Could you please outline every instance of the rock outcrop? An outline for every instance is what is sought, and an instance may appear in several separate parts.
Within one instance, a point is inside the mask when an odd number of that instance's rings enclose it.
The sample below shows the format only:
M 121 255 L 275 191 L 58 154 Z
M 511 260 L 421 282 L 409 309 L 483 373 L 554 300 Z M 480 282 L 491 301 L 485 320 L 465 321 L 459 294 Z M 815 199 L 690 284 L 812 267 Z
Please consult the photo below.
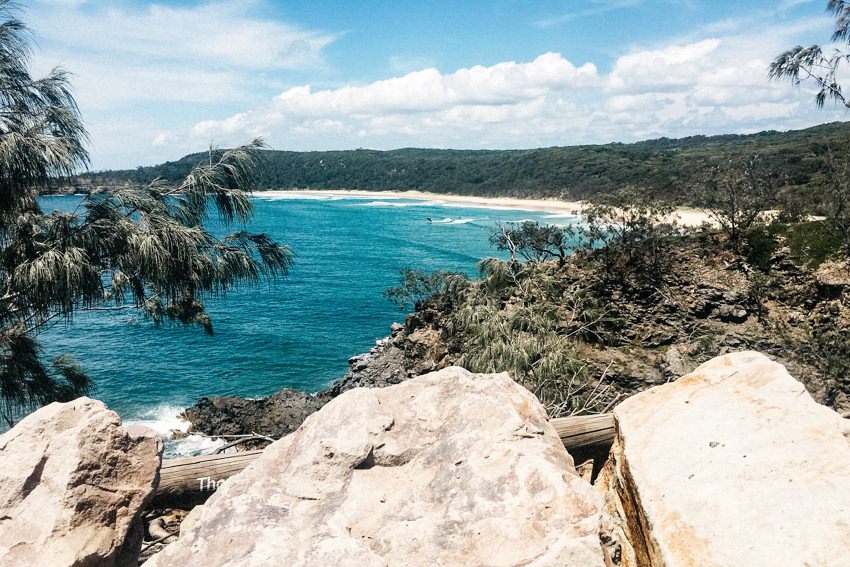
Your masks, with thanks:
M 118 416 L 99 402 L 84 397 L 65 404 L 53 403 L 33 413 L 0 437 L 0 565 L 40 566 L 135 566 L 143 535 L 141 512 L 157 484 L 163 443 L 146 428 L 123 429 Z
M 782 366 L 755 352 L 743 352 L 715 358 L 676 382 L 647 390 L 623 402 L 615 410 L 617 436 L 609 459 L 597 484 L 624 537 L 632 544 L 624 547 L 623 565 L 645 567 L 700 567 L 753 565 L 830 567 L 850 565 L 847 544 L 850 539 L 850 423 L 828 408 L 816 403 L 801 383 L 792 378 Z
M 202 552 L 206 563 L 220 565 L 559 565 L 604 566 L 605 551 L 600 541 L 601 499 L 578 474 L 539 402 L 506 374 L 475 375 L 458 368 L 449 368 L 385 388 L 359 388 L 341 394 L 312 416 L 294 433 L 268 447 L 259 460 L 223 484 L 204 506 L 195 509 L 183 525 L 180 539 L 152 559 L 149 565 L 162 567 L 192 565 Z
M 313 394 L 284 387 L 267 398 L 251 399 L 232 396 L 206 397 L 199 399 L 195 405 L 186 409 L 183 415 L 192 425 L 191 431 L 212 436 L 234 435 L 254 433 L 271 437 L 276 439 L 285 436 L 299 427 L 306 417 L 316 411 L 332 398 L 328 392 Z
M 314 394 L 285 388 L 266 398 L 250 399 L 235 397 L 204 397 L 182 414 L 191 424 L 191 431 L 211 436 L 256 433 L 277 439 L 297 429 L 305 419 L 333 398 L 350 389 L 361 387 L 385 387 L 446 366 L 446 353 L 437 332 L 429 328 L 409 330 L 397 323 L 391 327 L 391 335 L 381 340 L 368 352 L 350 358 L 348 372 L 327 389 Z M 421 318 L 421 313 L 409 316 L 415 320 Z

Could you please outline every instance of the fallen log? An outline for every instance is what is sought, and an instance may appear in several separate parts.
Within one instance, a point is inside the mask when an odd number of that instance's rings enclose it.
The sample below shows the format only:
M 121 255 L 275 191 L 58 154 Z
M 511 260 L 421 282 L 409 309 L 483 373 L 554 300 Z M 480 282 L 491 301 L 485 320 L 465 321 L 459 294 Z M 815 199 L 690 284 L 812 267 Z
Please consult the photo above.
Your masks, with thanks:
M 602 446 L 610 447 L 614 438 L 614 421 L 613 414 L 608 413 L 599 415 L 577 416 L 553 419 L 549 421 L 556 430 L 566 449 L 570 452 L 575 449 L 587 447 Z
M 221 484 L 225 480 L 243 470 L 261 454 L 263 450 L 255 450 L 228 454 L 220 454 L 164 460 L 160 471 L 160 482 L 152 503 L 153 507 L 162 506 L 177 507 L 181 505 L 194 505 L 205 501 Z M 614 416 L 610 414 L 579 416 L 553 419 L 550 423 L 554 426 L 565 447 L 573 457 L 577 465 L 588 459 L 594 459 L 594 473 L 597 472 L 609 450 L 614 438 Z
M 219 454 L 173 459 L 164 459 L 160 471 L 160 482 L 152 502 L 151 507 L 167 505 L 171 507 L 179 507 L 183 505 L 194 505 L 205 501 L 218 487 L 225 480 L 243 470 L 261 454 L 263 450 L 254 450 L 227 454 Z

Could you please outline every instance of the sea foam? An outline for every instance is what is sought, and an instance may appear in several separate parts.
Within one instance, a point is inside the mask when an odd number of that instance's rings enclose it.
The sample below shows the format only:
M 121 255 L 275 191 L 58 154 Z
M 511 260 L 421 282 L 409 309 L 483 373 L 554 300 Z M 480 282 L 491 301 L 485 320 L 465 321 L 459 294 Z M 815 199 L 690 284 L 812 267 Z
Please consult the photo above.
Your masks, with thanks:
M 443 218 L 445 219 L 431 221 L 435 224 L 448 224 L 452 225 L 465 224 L 473 222 L 477 220 L 484 220 L 486 219 L 465 218 L 457 219 L 447 218 Z
M 186 456 L 194 456 L 211 453 L 226 442 L 223 439 L 194 434 L 184 435 L 190 426 L 189 422 L 180 418 L 183 408 L 170 405 L 161 405 L 143 412 L 135 419 L 124 420 L 125 425 L 141 425 L 149 428 L 160 434 L 165 442 L 165 446 L 163 458 L 174 458 Z

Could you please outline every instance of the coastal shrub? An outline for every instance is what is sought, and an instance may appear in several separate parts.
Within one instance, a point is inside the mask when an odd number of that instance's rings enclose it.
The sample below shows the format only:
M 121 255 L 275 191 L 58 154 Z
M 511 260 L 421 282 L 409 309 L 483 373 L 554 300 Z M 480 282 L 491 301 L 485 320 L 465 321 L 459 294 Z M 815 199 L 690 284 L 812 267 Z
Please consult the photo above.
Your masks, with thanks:
M 475 372 L 509 372 L 513 378 L 537 395 L 552 416 L 601 411 L 611 402 L 611 388 L 599 382 L 577 354 L 576 347 L 578 341 L 603 342 L 608 334 L 613 321 L 604 303 L 595 298 L 585 281 L 571 278 L 555 264 L 522 263 L 489 259 L 481 263 L 482 279 L 467 286 L 454 305 L 443 327 L 445 335 L 459 355 L 455 363 Z
M 542 225 L 534 221 L 525 221 L 517 225 L 508 225 L 500 223 L 490 237 L 490 243 L 501 251 L 509 251 L 513 263 L 518 255 L 528 261 L 542 262 L 549 259 L 557 259 L 559 266 L 563 267 L 570 250 L 576 232 L 572 226 L 562 227 L 551 225 Z
M 850 258 L 850 156 L 848 152 L 850 148 L 850 139 L 837 151 L 827 148 L 827 166 L 824 185 L 825 189 L 822 193 L 822 204 L 823 214 L 829 222 L 829 227 L 841 244 L 843 254 L 846 258 Z
M 778 192 L 783 183 L 783 176 L 776 167 L 767 167 L 761 156 L 755 155 L 744 158 L 722 160 L 707 167 L 692 187 L 693 198 L 696 204 L 705 209 L 718 224 L 728 237 L 728 241 L 734 251 L 739 251 L 744 235 L 753 227 L 764 220 L 766 211 L 779 205 Z
M 754 307 L 758 322 L 764 322 L 767 314 L 767 308 L 766 304 L 769 298 L 769 292 L 770 278 L 762 271 L 757 269 L 751 271 L 748 275 L 748 302 Z
M 553 306 L 517 306 L 503 310 L 491 299 L 480 295 L 475 303 L 470 302 L 452 315 L 454 330 L 462 330 L 462 354 L 455 363 L 473 372 L 491 373 L 506 372 L 536 395 L 552 417 L 603 411 L 611 401 L 610 389 L 593 380 L 591 373 L 576 352 L 574 339 L 559 332 L 557 313 Z
M 743 252 L 746 257 L 749 264 L 761 271 L 766 272 L 770 271 L 770 261 L 779 246 L 774 234 L 776 232 L 765 226 L 761 226 L 750 229 L 746 234 L 744 239 L 745 243 Z
M 399 270 L 399 285 L 391 287 L 383 292 L 384 297 L 389 301 L 398 304 L 401 311 L 414 306 L 440 292 L 446 291 L 447 287 L 463 285 L 468 281 L 465 275 L 457 272 L 438 270 L 428 272 L 424 270 L 404 267 Z
M 840 231 L 831 220 L 818 220 L 789 225 L 786 230 L 786 242 L 796 260 L 800 263 L 809 267 L 815 269 L 827 260 L 837 257 L 846 252 L 845 242 Z
M 826 10 L 836 18 L 831 40 L 835 43 L 826 54 L 820 45 L 802 46 L 798 45 L 778 55 L 770 65 L 769 74 L 770 79 L 788 81 L 796 85 L 803 81 L 812 82 L 818 89 L 815 95 L 815 103 L 820 109 L 828 100 L 850 109 L 850 100 L 846 96 L 839 80 L 846 77 L 845 69 L 840 68 L 850 60 L 850 4 L 844 0 L 828 0 Z M 818 193 L 823 212 L 842 243 L 844 256 L 850 259 L 850 154 L 850 141 L 844 135 L 839 140 L 818 144 L 814 153 L 822 155 L 826 167 L 815 177 L 824 189 Z
M 592 205 L 584 211 L 585 222 L 579 229 L 580 248 L 585 254 L 596 260 L 602 283 L 615 282 L 621 284 L 631 281 L 638 285 L 657 283 L 669 269 L 672 258 L 668 252 L 670 245 L 680 234 L 680 230 L 671 216 L 674 210 L 671 206 L 646 196 L 646 192 L 634 187 L 629 187 L 620 190 Z
M 839 320 L 831 320 L 825 323 L 821 322 L 809 330 L 809 341 L 823 371 L 826 378 L 834 380 L 845 392 L 850 393 L 850 328 L 846 327 L 846 322 Z

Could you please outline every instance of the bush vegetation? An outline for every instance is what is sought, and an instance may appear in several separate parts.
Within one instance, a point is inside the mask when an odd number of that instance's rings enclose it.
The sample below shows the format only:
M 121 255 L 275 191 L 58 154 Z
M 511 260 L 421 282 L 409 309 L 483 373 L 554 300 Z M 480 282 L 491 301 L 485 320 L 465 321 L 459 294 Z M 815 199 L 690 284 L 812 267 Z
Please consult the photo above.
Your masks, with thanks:
M 547 198 L 594 199 L 628 185 L 640 185 L 654 197 L 675 204 L 693 204 L 690 187 L 702 178 L 705 165 L 739 160 L 758 153 L 766 171 L 783 171 L 781 193 L 809 212 L 815 207 L 821 190 L 827 158 L 823 150 L 828 146 L 837 147 L 850 135 L 850 123 L 833 123 L 797 131 L 782 132 L 770 131 L 747 135 L 695 136 L 679 139 L 662 138 L 638 143 L 546 148 L 527 150 L 457 150 L 403 149 L 388 151 L 364 150 L 313 152 L 267 151 L 258 187 L 271 189 L 292 188 L 390 190 L 417 190 L 468 195 Z M 81 190 L 100 185 L 147 184 L 157 178 L 177 184 L 204 155 L 194 154 L 172 162 L 129 170 L 92 173 L 80 178 Z

